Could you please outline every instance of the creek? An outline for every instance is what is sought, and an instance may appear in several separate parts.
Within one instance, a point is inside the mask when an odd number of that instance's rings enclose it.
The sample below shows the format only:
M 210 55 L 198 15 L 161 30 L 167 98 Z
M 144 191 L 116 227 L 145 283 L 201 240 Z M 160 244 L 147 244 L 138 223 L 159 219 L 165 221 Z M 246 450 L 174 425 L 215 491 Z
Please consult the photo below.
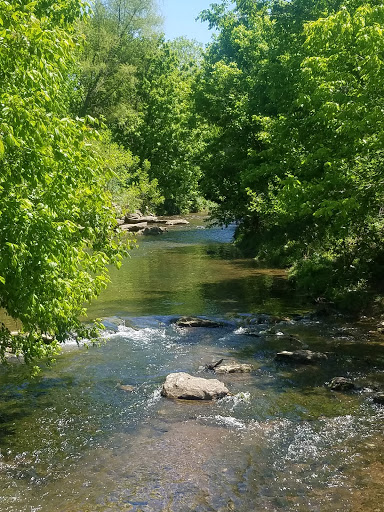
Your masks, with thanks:
M 205 229 L 202 217 L 190 216 L 190 225 L 172 229 L 160 237 L 143 238 L 119 271 L 111 270 L 112 283 L 89 309 L 89 318 L 102 317 L 107 328 L 102 346 L 89 348 L 69 342 L 53 367 L 43 367 L 40 375 L 32 380 L 22 365 L 11 365 L 0 374 L 0 512 L 177 512 L 330 511 L 373 512 L 383 511 L 383 479 L 384 475 L 383 432 L 384 408 L 372 403 L 371 389 L 384 387 L 384 336 L 372 334 L 373 325 L 370 321 L 348 322 L 343 318 L 319 319 L 311 314 L 312 306 L 295 293 L 282 270 L 258 268 L 254 261 L 240 258 L 230 244 L 234 227 Z M 208 378 L 214 376 L 204 371 L 204 365 L 222 358 L 254 365 L 252 374 L 218 375 L 233 395 L 215 402 L 175 401 L 160 397 L 161 384 L 169 372 L 183 371 Z M 278 350 L 305 348 L 328 353 L 328 359 L 315 365 L 294 366 L 276 362 L 273 358 Z M 179 328 L 171 321 L 182 315 L 199 315 L 224 322 L 220 328 Z M 351 376 L 360 390 L 343 394 L 331 391 L 323 384 L 335 376 Z M 132 393 L 115 386 L 119 383 L 135 387 Z M 249 325 L 261 335 L 246 335 Z

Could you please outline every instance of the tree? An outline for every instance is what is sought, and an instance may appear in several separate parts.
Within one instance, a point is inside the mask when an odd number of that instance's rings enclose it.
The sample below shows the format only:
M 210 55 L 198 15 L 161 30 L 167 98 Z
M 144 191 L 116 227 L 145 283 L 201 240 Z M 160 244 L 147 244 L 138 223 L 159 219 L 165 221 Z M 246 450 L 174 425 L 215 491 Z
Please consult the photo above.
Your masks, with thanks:
M 271 130 L 271 153 L 265 165 L 276 178 L 264 198 L 254 194 L 253 209 L 263 216 L 265 228 L 284 233 L 287 252 L 294 265 L 294 276 L 314 294 L 337 299 L 366 289 L 374 283 L 377 288 L 383 257 L 382 244 L 383 222 L 381 212 L 383 201 L 383 185 L 380 177 L 383 160 L 382 144 L 383 124 L 381 113 L 383 108 L 382 69 L 384 14 L 383 7 L 364 4 L 356 6 L 344 6 L 328 16 L 306 24 L 304 28 L 305 39 L 296 98 L 286 116 L 282 116 Z
M 200 127 L 196 121 L 193 105 L 191 89 L 198 66 L 199 47 L 192 42 L 185 40 L 178 40 L 174 42 L 160 42 L 157 51 L 146 56 L 139 78 L 138 92 L 142 105 L 142 122 L 135 133 L 131 137 L 122 130 L 120 137 L 144 160 L 148 160 L 151 165 L 149 173 L 150 177 L 157 180 L 161 192 L 165 199 L 161 213 L 174 214 L 191 211 L 196 208 L 200 198 L 199 181 L 201 173 L 196 159 L 202 144 Z
M 91 125 L 96 123 L 92 118 L 72 119 L 68 114 L 71 90 L 72 64 L 79 42 L 75 35 L 74 26 L 84 15 L 87 5 L 80 0 L 39 0 L 27 4 L 21 0 L 10 2 L 0 1 L 0 215 L 0 304 L 8 314 L 22 322 L 24 332 L 14 337 L 3 325 L 0 331 L 0 358 L 4 360 L 7 349 L 24 356 L 26 361 L 54 353 L 72 330 L 85 334 L 79 317 L 85 310 L 83 305 L 96 296 L 108 280 L 107 264 L 119 264 L 125 249 L 114 230 L 116 225 L 110 197 L 106 187 L 109 179 L 91 148 L 97 133 Z
M 77 101 L 74 105 L 74 110 L 79 116 L 90 115 L 97 117 L 103 116 L 111 129 L 118 129 L 123 126 L 126 131 L 134 131 L 140 120 L 140 104 L 136 94 L 137 82 L 137 72 L 141 68 L 143 59 L 157 47 L 158 33 L 161 20 L 156 11 L 156 2 L 152 0 L 95 0 L 92 6 L 92 12 L 90 18 L 80 25 L 80 29 L 85 38 L 84 50 L 80 56 Z
M 270 67 L 274 65 L 271 49 L 276 42 L 268 4 L 261 5 L 256 2 L 237 2 L 234 10 L 228 1 L 212 5 L 210 9 L 202 12 L 201 19 L 210 23 L 211 28 L 216 27 L 218 34 L 206 53 L 202 71 L 195 88 L 195 101 L 198 111 L 211 128 L 208 135 L 206 151 L 202 154 L 201 165 L 203 177 L 202 182 L 203 189 L 209 198 L 218 204 L 214 214 L 218 221 L 226 224 L 235 220 L 244 220 L 249 214 L 246 187 L 243 179 L 247 169 L 255 160 L 264 146 L 262 138 L 258 136 L 260 129 L 260 119 L 264 116 L 276 111 L 278 107 L 274 99 L 284 97 L 275 92 L 276 87 L 281 87 L 281 80 L 275 81 L 270 79 L 269 74 Z
M 375 281 L 382 266 L 382 181 L 380 177 L 382 162 L 382 33 L 384 22 L 382 8 L 378 3 L 350 2 L 343 6 L 337 1 L 293 0 L 295 1 L 262 3 L 238 1 L 231 10 L 227 1 L 213 6 L 201 16 L 221 31 L 209 49 L 196 95 L 201 114 L 213 125 L 212 136 L 202 163 L 207 188 L 219 204 L 216 215 L 220 222 L 240 221 L 237 239 L 250 246 L 258 258 L 282 265 L 293 265 L 293 274 L 302 285 L 313 294 L 333 298 L 348 296 L 351 292 L 364 290 Z
M 138 210 L 145 212 L 153 212 L 164 202 L 164 198 L 160 193 L 157 180 L 149 178 L 150 168 L 150 163 L 145 160 L 141 163 L 139 157 L 134 155 L 128 150 L 113 142 L 110 132 L 104 129 L 101 139 L 94 142 L 94 150 L 100 159 L 106 172 L 114 172 L 108 183 L 108 189 L 111 193 L 113 198 L 113 202 L 116 208 L 116 213 L 121 219 L 126 213 Z
M 158 32 L 159 22 L 153 0 L 110 0 L 103 2 L 96 0 L 91 20 L 83 28 L 86 38 L 85 49 L 80 63 L 78 103 L 73 104 L 76 112 L 104 117 L 112 136 L 112 141 L 119 144 L 120 148 L 139 156 L 142 163 L 149 162 L 148 177 L 158 183 L 159 191 L 165 201 L 157 206 L 158 213 L 181 213 L 195 208 L 199 201 L 198 182 L 200 173 L 195 156 L 200 144 L 199 134 L 192 113 L 191 87 L 202 53 L 201 47 L 196 43 L 182 38 L 171 43 L 166 43 Z

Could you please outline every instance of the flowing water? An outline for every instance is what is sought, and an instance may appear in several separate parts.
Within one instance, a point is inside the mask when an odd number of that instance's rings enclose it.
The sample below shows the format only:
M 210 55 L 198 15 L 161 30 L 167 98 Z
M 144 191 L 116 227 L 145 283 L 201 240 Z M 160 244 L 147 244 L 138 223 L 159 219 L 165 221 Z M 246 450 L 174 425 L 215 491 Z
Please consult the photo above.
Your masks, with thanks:
M 0 512 L 106 512 L 123 511 L 148 512 L 359 511 L 384 511 L 383 408 L 372 403 L 371 390 L 384 387 L 384 346 L 381 334 L 371 335 L 369 321 L 358 324 L 316 319 L 308 313 L 311 306 L 294 293 L 281 270 L 258 269 L 251 260 L 240 260 L 229 244 L 234 229 L 203 229 L 203 220 L 195 215 L 187 227 L 175 229 L 159 238 L 144 238 L 120 271 L 112 271 L 112 283 L 89 311 L 90 318 L 103 317 L 106 325 L 105 344 L 89 348 L 69 344 L 54 366 L 44 369 L 39 377 L 31 379 L 21 365 L 12 365 L 0 376 Z M 159 396 L 162 383 L 169 372 L 182 371 L 206 377 L 214 377 L 203 366 L 221 358 L 253 364 L 253 373 L 221 376 L 233 395 L 215 402 L 172 401 Z M 274 354 L 281 349 L 307 348 L 328 352 L 328 360 L 317 365 L 291 366 L 275 362 Z M 181 315 L 201 315 L 223 321 L 220 328 L 179 328 L 171 321 Z M 353 377 L 361 389 L 348 393 L 335 393 L 323 385 L 336 375 Z M 131 393 L 116 387 L 118 383 L 135 387 Z M 247 335 L 249 325 L 259 336 Z

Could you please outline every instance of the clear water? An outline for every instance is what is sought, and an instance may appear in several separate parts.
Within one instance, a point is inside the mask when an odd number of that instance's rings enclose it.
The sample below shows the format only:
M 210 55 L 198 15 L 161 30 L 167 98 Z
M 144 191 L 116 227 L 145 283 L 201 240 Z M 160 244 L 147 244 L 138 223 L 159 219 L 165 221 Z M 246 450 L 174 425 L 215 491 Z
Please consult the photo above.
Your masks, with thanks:
M 293 293 L 282 271 L 256 268 L 252 261 L 239 259 L 229 245 L 233 230 L 201 229 L 202 219 L 194 216 L 190 226 L 171 231 L 162 237 L 140 240 L 140 246 L 119 272 L 112 272 L 112 284 L 92 307 L 88 316 L 106 318 L 105 344 L 87 349 L 69 344 L 57 363 L 32 381 L 20 364 L 11 366 L 0 376 L 0 512 L 91 512 L 130 511 L 140 512 L 277 511 L 382 511 L 383 507 L 383 429 L 384 409 L 371 403 L 369 388 L 384 386 L 384 345 L 381 338 L 369 335 L 370 325 L 315 321 L 305 314 L 311 307 Z M 169 372 L 181 371 L 212 378 L 202 367 L 221 358 L 254 364 L 252 374 L 219 376 L 233 392 L 231 397 L 211 403 L 172 401 L 160 397 L 161 384 Z M 276 351 L 305 347 L 328 352 L 330 359 L 316 366 L 292 367 L 274 362 Z M 216 329 L 179 329 L 171 322 L 175 317 L 187 314 L 202 315 L 224 321 L 224 326 Z M 331 392 L 323 384 L 338 375 L 354 377 L 362 390 L 346 394 Z M 119 383 L 135 386 L 131 394 L 115 387 Z M 263 333 L 260 337 L 246 335 L 245 326 Z

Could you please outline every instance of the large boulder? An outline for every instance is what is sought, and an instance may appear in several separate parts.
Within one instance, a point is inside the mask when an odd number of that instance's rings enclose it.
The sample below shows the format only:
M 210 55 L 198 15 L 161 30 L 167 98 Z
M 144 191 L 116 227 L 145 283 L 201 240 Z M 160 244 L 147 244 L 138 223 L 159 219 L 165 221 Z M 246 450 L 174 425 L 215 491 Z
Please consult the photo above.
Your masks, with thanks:
M 378 392 L 373 395 L 373 401 L 378 404 L 383 405 L 384 405 L 384 392 Z
M 198 377 L 195 377 L 183 372 L 173 373 L 168 375 L 162 388 L 161 395 L 168 398 L 192 400 L 211 400 L 221 398 L 229 394 L 229 391 L 223 383 L 216 379 L 206 379 Z
M 309 350 L 297 350 L 293 351 L 283 351 L 276 354 L 275 359 L 276 361 L 297 363 L 304 364 L 311 364 L 319 362 L 319 361 L 328 359 L 327 355 L 323 353 L 317 352 L 313 352 Z
M 176 325 L 180 327 L 201 327 L 216 328 L 222 326 L 220 325 L 223 325 L 218 322 L 212 320 L 196 317 L 182 317 L 175 321 Z

